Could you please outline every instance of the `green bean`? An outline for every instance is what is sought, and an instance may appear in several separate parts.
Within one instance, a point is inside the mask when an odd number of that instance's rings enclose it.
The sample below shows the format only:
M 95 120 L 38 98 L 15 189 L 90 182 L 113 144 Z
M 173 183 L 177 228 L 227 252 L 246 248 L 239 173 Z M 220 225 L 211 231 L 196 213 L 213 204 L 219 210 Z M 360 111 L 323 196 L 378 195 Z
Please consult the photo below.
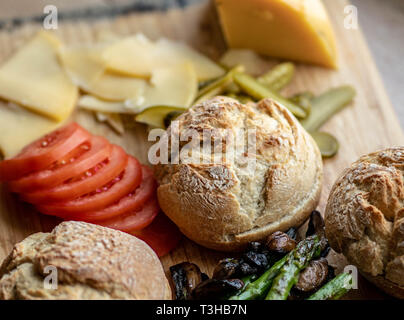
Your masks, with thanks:
M 282 63 L 277 65 L 266 73 L 258 78 L 257 77 L 257 81 L 266 87 L 276 92 L 279 91 L 289 84 L 294 76 L 295 68 L 294 64 L 290 62 Z
M 284 257 L 276 263 L 256 280 L 247 285 L 244 290 L 240 293 L 233 296 L 228 299 L 232 300 L 247 300 L 262 299 L 268 291 L 272 284 L 273 280 L 278 274 L 280 270 L 284 264 L 287 260 L 288 255 Z
M 338 276 L 331 280 L 306 300 L 330 300 L 328 299 L 336 300 L 338 299 L 348 292 L 352 287 L 352 276 L 348 273 L 342 273 L 338 275 Z
M 324 93 L 316 97 L 312 101 L 312 105 L 311 112 L 308 117 L 301 121 L 302 126 L 308 131 L 311 132 L 318 130 L 326 121 L 330 119 L 333 115 L 341 110 L 352 101 L 356 93 L 354 88 L 350 86 L 342 86 L 335 88 L 331 89 Z
M 243 91 L 250 96 L 258 100 L 269 98 L 281 104 L 288 109 L 297 117 L 301 118 L 305 118 L 307 114 L 303 109 L 280 95 L 264 86 L 252 77 L 244 73 L 236 72 L 233 76 L 235 82 L 241 89 Z

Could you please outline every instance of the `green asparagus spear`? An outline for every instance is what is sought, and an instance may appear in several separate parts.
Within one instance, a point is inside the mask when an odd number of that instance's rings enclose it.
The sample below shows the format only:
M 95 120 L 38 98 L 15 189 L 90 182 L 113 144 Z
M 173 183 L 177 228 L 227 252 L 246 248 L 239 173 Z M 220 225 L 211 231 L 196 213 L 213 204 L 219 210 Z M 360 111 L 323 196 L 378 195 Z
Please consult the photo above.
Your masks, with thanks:
M 308 117 L 300 121 L 302 125 L 308 132 L 316 131 L 333 115 L 344 108 L 348 104 L 352 101 L 356 93 L 354 88 L 350 86 L 342 86 L 335 88 L 331 89 L 324 93 L 314 98 L 311 102 L 311 111 Z
M 282 63 L 277 65 L 266 73 L 257 79 L 261 84 L 272 90 L 276 92 L 282 89 L 291 82 L 294 75 L 295 68 L 294 64 L 290 62 Z
M 276 263 L 256 280 L 247 285 L 243 291 L 229 298 L 229 300 L 251 300 L 263 298 L 270 287 L 274 278 L 275 278 L 286 261 L 289 254 L 288 254 Z
M 266 98 L 270 98 L 286 107 L 290 111 L 297 117 L 301 118 L 305 118 L 307 115 L 303 109 L 292 102 L 273 91 L 264 86 L 252 77 L 243 73 L 237 72 L 232 76 L 235 82 L 241 89 L 243 91 L 250 96 L 258 100 Z
M 345 294 L 351 289 L 352 285 L 352 276 L 348 273 L 342 273 L 338 275 L 338 276 L 331 280 L 316 292 L 307 299 L 310 300 L 326 300 L 330 299 L 337 300 Z
M 313 235 L 301 241 L 291 253 L 287 260 L 274 280 L 271 288 L 265 300 L 286 300 L 292 287 L 297 282 L 300 271 L 306 267 L 312 258 L 319 255 L 321 250 L 319 240 L 317 235 Z

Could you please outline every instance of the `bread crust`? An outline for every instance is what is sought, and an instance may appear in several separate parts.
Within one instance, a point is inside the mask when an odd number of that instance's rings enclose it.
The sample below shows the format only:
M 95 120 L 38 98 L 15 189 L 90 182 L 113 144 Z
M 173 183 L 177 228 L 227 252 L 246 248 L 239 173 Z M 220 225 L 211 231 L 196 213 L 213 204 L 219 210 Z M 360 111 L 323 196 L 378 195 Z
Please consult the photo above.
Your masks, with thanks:
M 236 152 L 235 158 L 217 163 L 212 161 L 206 163 L 184 162 L 155 165 L 155 174 L 159 182 L 158 199 L 162 209 L 187 237 L 208 248 L 223 251 L 238 251 L 243 249 L 248 242 L 259 240 L 277 230 L 283 230 L 302 224 L 318 203 L 321 191 L 322 179 L 322 159 L 317 146 L 311 137 L 287 109 L 271 100 L 263 100 L 256 104 L 243 105 L 233 99 L 225 97 L 218 97 L 193 107 L 177 118 L 180 135 L 193 130 L 199 133 L 197 137 L 197 145 L 202 146 L 204 141 L 203 132 L 207 130 L 214 133 L 227 143 L 229 132 L 236 138 L 242 131 L 246 137 L 249 130 L 255 130 L 256 144 L 255 152 L 247 153 L 247 163 L 253 166 L 239 165 L 241 156 Z M 196 153 L 197 159 L 205 158 L 212 159 L 223 154 L 222 148 L 207 154 L 203 148 L 200 153 Z M 171 125 L 167 131 L 170 140 L 174 130 Z M 181 141 L 180 148 L 181 152 L 187 143 Z
M 60 223 L 51 233 L 35 233 L 16 245 L 10 254 L 4 261 L 0 269 L 0 299 L 77 299 L 81 300 L 104 299 L 171 299 L 171 290 L 158 257 L 148 245 L 139 239 L 128 234 L 115 230 L 82 222 L 69 221 Z M 46 270 L 47 266 L 55 267 L 57 271 L 57 289 L 47 289 L 44 285 L 44 279 L 48 274 Z
M 404 147 L 396 147 L 372 153 L 362 157 L 343 172 L 342 176 L 335 183 L 329 196 L 325 214 L 326 233 L 332 247 L 336 251 L 345 255 L 349 263 L 356 265 L 360 271 L 371 281 L 387 293 L 403 299 L 404 285 L 404 179 Z

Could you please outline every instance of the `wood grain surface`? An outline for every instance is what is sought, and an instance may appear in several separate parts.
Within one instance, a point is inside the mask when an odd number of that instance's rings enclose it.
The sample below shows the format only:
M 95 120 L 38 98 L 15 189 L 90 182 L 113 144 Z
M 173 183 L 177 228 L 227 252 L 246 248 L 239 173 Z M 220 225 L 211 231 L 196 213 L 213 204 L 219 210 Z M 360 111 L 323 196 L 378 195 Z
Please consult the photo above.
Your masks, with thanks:
M 343 25 L 345 1 L 326 0 L 338 42 L 340 69 L 335 71 L 299 64 L 294 82 L 286 89 L 285 94 L 306 90 L 319 93 L 331 87 L 349 83 L 357 89 L 358 93 L 353 104 L 335 117 L 324 126 L 324 131 L 332 132 L 341 142 L 341 148 L 337 157 L 325 161 L 324 173 L 325 179 L 319 210 L 323 211 L 331 186 L 345 167 L 362 155 L 380 149 L 404 144 L 404 136 L 388 98 L 376 68 L 360 30 L 346 30 Z M 93 43 L 99 30 L 108 30 L 124 35 L 141 32 L 153 39 L 160 37 L 167 37 L 185 42 L 214 59 L 218 59 L 225 49 L 216 15 L 209 1 L 182 9 L 172 9 L 162 12 L 135 13 L 111 19 L 105 18 L 94 20 L 62 21 L 55 33 L 68 44 Z M 40 231 L 50 231 L 59 221 L 53 218 L 38 214 L 33 208 L 20 202 L 15 196 L 8 193 L 4 187 L 0 187 L 0 261 L 8 254 L 14 244 L 30 234 Z M 147 163 L 147 153 L 149 145 L 147 141 L 147 130 L 145 126 L 136 124 L 121 137 L 105 126 L 96 122 L 91 114 L 81 111 L 75 113 L 74 119 L 94 133 L 104 135 L 113 142 L 121 145 L 130 153 L 139 158 L 143 163 Z M 190 261 L 199 265 L 204 272 L 211 273 L 214 266 L 223 254 L 204 249 L 185 238 L 176 250 L 161 260 L 166 269 L 171 265 L 183 261 Z M 40 28 L 40 24 L 29 23 L 13 29 L 0 31 L 0 62 L 3 61 Z M 361 278 L 359 282 L 359 290 L 354 290 L 346 297 L 353 299 L 371 299 L 386 298 L 383 294 Z M 341 270 L 346 263 L 342 257 L 333 253 L 328 259 Z M 276 60 L 269 60 L 268 66 L 274 64 Z

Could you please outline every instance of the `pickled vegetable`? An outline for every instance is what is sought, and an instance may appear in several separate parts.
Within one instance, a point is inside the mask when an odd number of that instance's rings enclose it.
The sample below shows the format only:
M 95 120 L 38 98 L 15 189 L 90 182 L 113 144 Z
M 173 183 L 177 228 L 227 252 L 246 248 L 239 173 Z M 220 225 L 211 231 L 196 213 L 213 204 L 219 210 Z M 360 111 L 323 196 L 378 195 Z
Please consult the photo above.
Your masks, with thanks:
M 294 63 L 289 62 L 285 62 L 287 63 L 282 63 L 277 65 L 265 74 L 258 78 L 257 81 L 268 88 L 274 91 L 279 91 L 289 84 L 292 80 L 294 75 L 295 69 Z
M 318 130 L 321 126 L 335 114 L 341 110 L 350 103 L 356 94 L 356 92 L 354 88 L 350 86 L 343 86 L 331 89 L 324 93 L 314 98 L 311 102 L 311 111 L 309 116 L 300 122 L 307 131 L 312 132 Z
M 252 77 L 244 73 L 236 72 L 233 77 L 235 82 L 245 93 L 258 100 L 269 98 L 281 104 L 294 114 L 297 118 L 305 118 L 307 115 L 305 111 L 301 107 L 297 105 L 273 91 L 269 89 L 260 83 Z
M 328 133 L 324 132 L 311 132 L 311 134 L 313 138 L 317 144 L 323 157 L 328 158 L 333 156 L 338 152 L 339 148 L 339 143 L 337 139 L 335 137 Z
M 241 72 L 245 69 L 241 66 L 236 66 L 225 74 L 225 75 L 210 83 L 205 86 L 198 92 L 196 100 L 193 104 L 195 105 L 199 103 L 214 97 L 223 93 L 229 88 L 233 81 L 233 74 L 237 72 Z

